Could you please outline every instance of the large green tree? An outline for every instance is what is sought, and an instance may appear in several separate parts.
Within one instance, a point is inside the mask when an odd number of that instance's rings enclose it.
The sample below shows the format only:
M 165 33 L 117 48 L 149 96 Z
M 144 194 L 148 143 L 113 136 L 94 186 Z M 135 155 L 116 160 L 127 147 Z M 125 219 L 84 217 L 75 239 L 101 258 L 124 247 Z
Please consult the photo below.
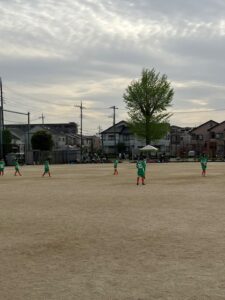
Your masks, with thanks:
M 38 132 L 34 133 L 31 139 L 32 147 L 32 149 L 36 150 L 47 151 L 51 150 L 53 146 L 53 144 L 52 135 L 47 132 L 43 130 L 39 131 L 36 131 Z
M 168 118 L 172 115 L 166 110 L 171 104 L 174 95 L 174 91 L 170 83 L 167 79 L 167 75 L 160 75 L 160 73 L 156 73 L 155 69 L 143 69 L 141 76 L 139 80 L 132 81 L 130 85 L 127 87 L 125 92 L 123 96 L 125 102 L 128 109 L 128 114 L 130 118 L 129 124 L 133 132 L 139 136 L 145 138 L 147 145 L 153 140 L 162 138 L 167 132 L 169 128 Z

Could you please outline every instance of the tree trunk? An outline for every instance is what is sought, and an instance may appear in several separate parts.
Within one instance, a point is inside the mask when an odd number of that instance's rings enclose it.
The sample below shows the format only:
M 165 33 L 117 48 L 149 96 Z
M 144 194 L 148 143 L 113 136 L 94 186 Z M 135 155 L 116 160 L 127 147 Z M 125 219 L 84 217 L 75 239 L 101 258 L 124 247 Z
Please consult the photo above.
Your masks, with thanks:
M 146 145 L 150 144 L 150 125 L 149 127 L 150 120 L 149 116 L 146 116 Z

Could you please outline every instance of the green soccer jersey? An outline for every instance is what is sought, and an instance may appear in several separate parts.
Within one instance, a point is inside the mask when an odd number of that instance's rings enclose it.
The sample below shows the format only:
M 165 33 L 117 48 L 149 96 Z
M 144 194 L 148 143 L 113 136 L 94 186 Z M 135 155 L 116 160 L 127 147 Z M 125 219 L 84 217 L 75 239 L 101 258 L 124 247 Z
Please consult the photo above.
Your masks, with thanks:
M 19 163 L 17 161 L 13 164 L 15 165 L 15 170 L 18 171 L 19 171 Z
M 5 165 L 4 161 L 0 161 L 0 171 L 3 171 L 5 166 Z
M 49 172 L 49 163 L 50 162 L 46 161 L 45 160 L 44 165 L 45 172 Z
M 145 165 L 143 161 L 138 161 L 136 165 L 137 169 L 137 173 L 138 177 L 144 177 L 145 175 Z
M 208 158 L 205 156 L 201 156 L 200 159 L 201 166 L 203 170 L 206 170 L 207 166 Z
M 114 168 L 117 168 L 118 164 L 118 160 L 114 160 Z

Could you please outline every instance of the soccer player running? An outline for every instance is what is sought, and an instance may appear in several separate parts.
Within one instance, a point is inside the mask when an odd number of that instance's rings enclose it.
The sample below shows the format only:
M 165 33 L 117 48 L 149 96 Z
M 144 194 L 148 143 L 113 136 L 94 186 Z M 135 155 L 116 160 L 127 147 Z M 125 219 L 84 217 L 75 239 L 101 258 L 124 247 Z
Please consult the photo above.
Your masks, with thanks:
M 47 159 L 44 163 L 44 173 L 42 175 L 43 178 L 45 175 L 46 174 L 50 175 L 48 176 L 51 177 L 49 165 L 49 161 Z
M 202 153 L 201 157 L 200 155 L 200 160 L 202 172 L 202 176 L 206 176 L 206 172 L 208 159 L 206 155 L 204 154 L 206 153 Z
M 114 162 L 114 175 L 118 175 L 118 169 L 117 171 L 118 163 L 118 159 L 115 159 Z
M 139 185 L 139 181 L 140 177 L 142 181 L 142 185 L 145 185 L 145 173 L 146 165 L 144 161 L 143 162 L 143 158 L 141 158 L 137 161 L 136 165 L 137 171 L 137 185 Z
M 21 176 L 22 176 L 20 172 L 20 168 L 19 164 L 17 160 L 16 159 L 14 163 L 15 167 L 15 171 L 14 176 L 17 176 L 18 173 L 20 177 Z
M 0 176 L 4 176 L 4 173 L 5 163 L 3 159 L 1 159 L 0 162 Z

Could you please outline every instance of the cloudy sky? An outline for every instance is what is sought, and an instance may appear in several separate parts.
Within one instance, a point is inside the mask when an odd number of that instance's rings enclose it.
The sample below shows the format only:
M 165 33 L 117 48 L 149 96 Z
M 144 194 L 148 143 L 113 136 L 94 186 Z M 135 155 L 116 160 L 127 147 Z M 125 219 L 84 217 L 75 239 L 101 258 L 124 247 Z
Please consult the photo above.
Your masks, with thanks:
M 0 0 L 0 74 L 2 78 L 5 103 L 5 109 L 25 112 L 30 111 L 33 123 L 39 122 L 40 114 L 44 113 L 46 122 L 79 122 L 79 109 L 75 107 L 82 100 L 86 109 L 84 113 L 84 125 L 85 133 L 95 133 L 99 125 L 104 129 L 112 123 L 112 111 L 108 107 L 115 105 L 119 108 L 117 112 L 117 121 L 128 118 L 122 96 L 129 82 L 139 77 L 143 68 L 154 68 L 162 74 L 166 74 L 175 91 L 172 109 L 174 113 L 171 124 L 186 126 L 194 126 L 210 119 L 221 121 L 225 120 L 225 79 L 225 61 L 224 57 L 225 43 L 225 1 L 221 0 L 68 0 Z M 6 114 L 5 119 L 9 122 L 24 122 L 23 116 L 16 120 L 16 115 Z

